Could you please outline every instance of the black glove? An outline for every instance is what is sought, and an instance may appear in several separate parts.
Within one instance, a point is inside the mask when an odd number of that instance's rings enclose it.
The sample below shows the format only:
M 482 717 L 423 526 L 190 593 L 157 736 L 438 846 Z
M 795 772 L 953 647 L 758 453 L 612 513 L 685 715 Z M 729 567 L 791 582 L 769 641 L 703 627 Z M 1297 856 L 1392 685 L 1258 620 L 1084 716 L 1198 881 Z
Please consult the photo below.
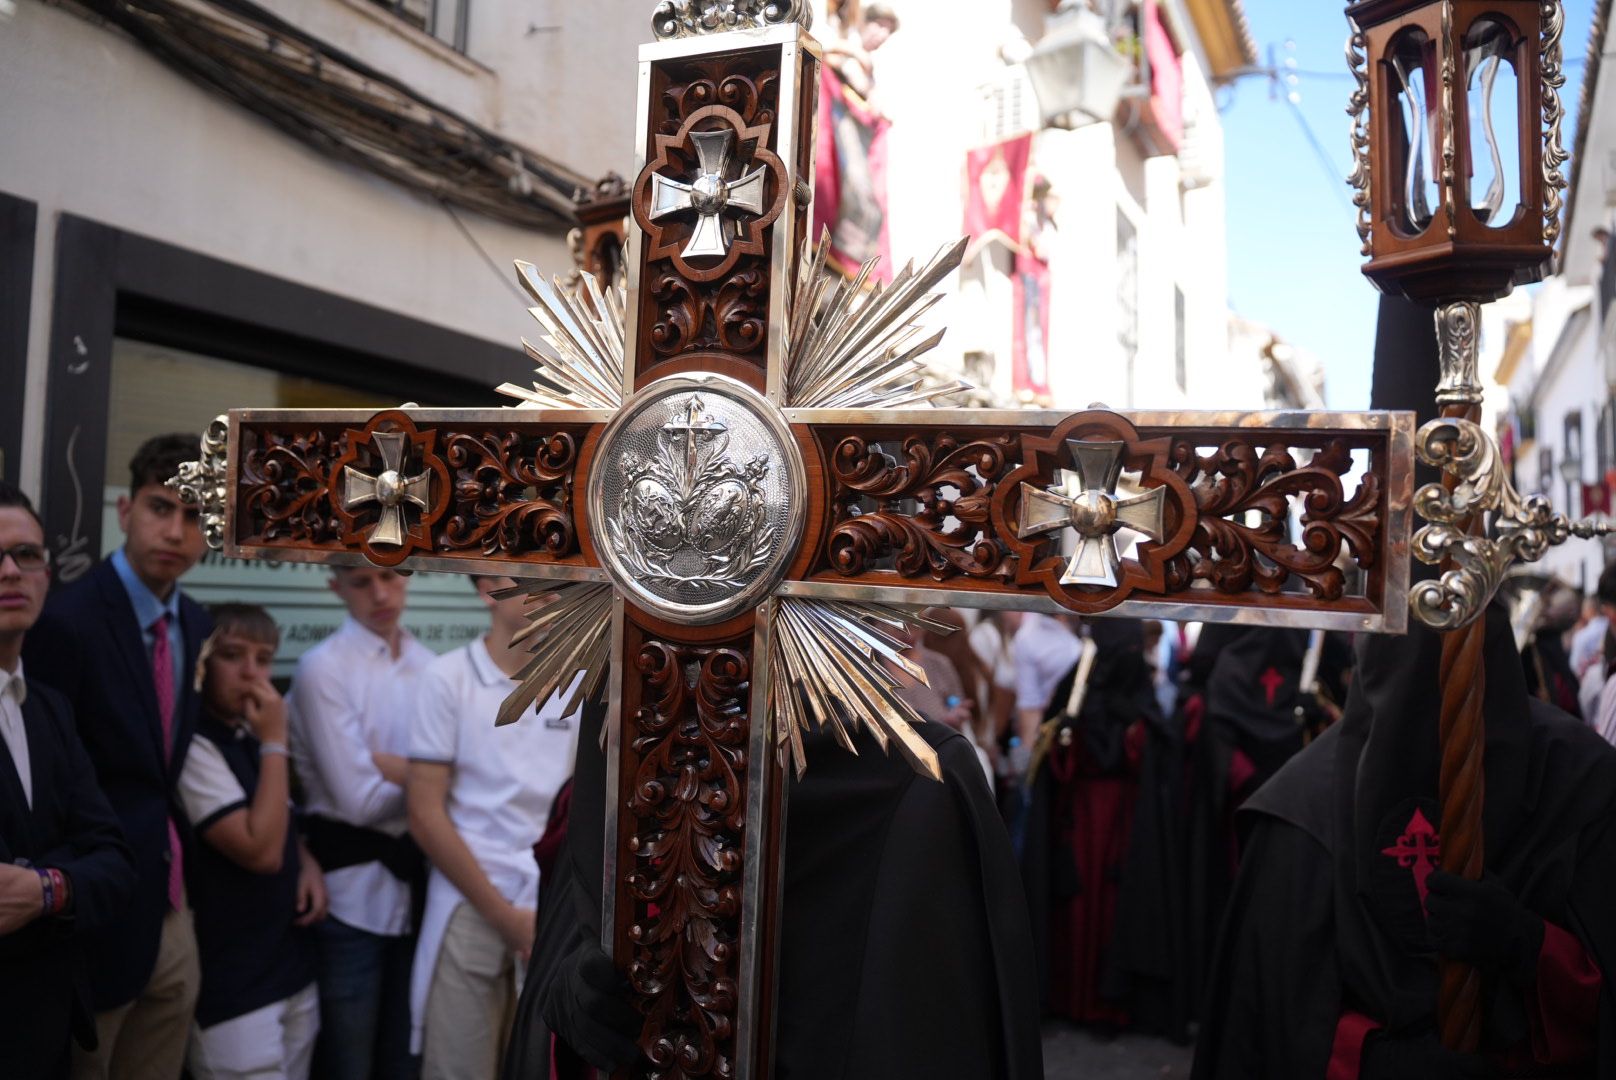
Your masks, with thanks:
M 1365 1041 L 1359 1072 L 1359 1080 L 1487 1080 L 1499 1074 L 1496 1065 L 1486 1057 L 1455 1053 L 1445 1048 L 1434 1034 L 1415 1036 L 1395 1036 L 1375 1032 Z
M 641 1056 L 637 1042 L 642 1029 L 642 1019 L 629 1000 L 629 984 L 596 943 L 587 943 L 574 951 L 560 966 L 550 986 L 542 1008 L 542 1018 L 554 1034 L 596 1068 L 612 1073 L 636 1061 Z
M 1545 930 L 1543 920 L 1523 906 L 1506 888 L 1492 878 L 1476 882 L 1436 870 L 1428 877 L 1427 927 L 1436 950 L 1450 959 L 1468 963 L 1502 974 L 1518 986 L 1529 986 L 1534 979 Z

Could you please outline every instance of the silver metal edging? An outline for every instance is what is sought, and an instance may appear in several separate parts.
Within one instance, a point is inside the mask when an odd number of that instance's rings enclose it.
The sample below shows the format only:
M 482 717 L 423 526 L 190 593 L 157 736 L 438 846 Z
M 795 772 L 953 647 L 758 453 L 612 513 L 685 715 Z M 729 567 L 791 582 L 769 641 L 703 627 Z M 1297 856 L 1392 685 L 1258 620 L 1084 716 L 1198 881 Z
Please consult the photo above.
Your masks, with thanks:
M 1171 427 L 1248 429 L 1275 428 L 1290 430 L 1392 431 L 1401 423 L 1406 423 L 1412 439 L 1413 413 L 1388 412 L 1341 412 L 1302 410 L 1272 411 L 1102 410 L 1116 414 L 1142 429 Z M 1074 411 L 991 409 L 906 408 L 902 409 L 800 409 L 784 409 L 789 423 L 803 425 L 909 427 L 1027 427 L 1046 432 L 1078 413 Z
M 770 300 L 767 327 L 765 398 L 776 408 L 783 402 L 785 390 L 784 351 L 787 313 L 791 291 L 793 259 L 798 241 L 793 226 L 796 219 L 797 157 L 793 136 L 801 103 L 796 100 L 799 80 L 797 48 L 792 42 L 781 45 L 780 75 L 777 152 L 785 167 L 785 208 L 772 226 L 772 247 L 770 263 Z
M 1411 613 L 1409 604 L 1412 567 L 1412 536 L 1415 512 L 1412 503 L 1415 487 L 1415 416 L 1410 413 L 1396 413 L 1387 454 L 1386 533 L 1384 591 L 1384 625 L 1380 632 L 1399 635 L 1407 633 Z
M 640 45 L 638 56 L 643 65 L 687 57 L 755 49 L 766 46 L 796 44 L 804 39 L 813 40 L 810 33 L 799 23 L 792 21 L 768 27 L 744 27 L 719 33 L 703 34 L 649 42 Z M 641 132 L 648 130 L 642 125 Z
M 1270 608 L 1171 601 L 1128 601 L 1093 618 L 1140 618 L 1179 622 L 1203 622 L 1378 633 L 1401 633 L 1406 630 L 1407 596 L 1389 598 L 1394 603 L 1387 613 L 1304 610 L 1275 610 Z M 936 606 L 970 608 L 980 610 L 1032 611 L 1052 615 L 1075 615 L 1046 594 L 1017 594 L 844 583 L 789 581 L 782 584 L 775 595 L 822 600 L 841 600 L 919 608 Z M 1400 611 L 1404 621 L 1400 624 L 1389 614 Z
M 571 565 L 517 563 L 506 559 L 459 558 L 412 556 L 394 568 L 411 572 L 510 577 L 514 580 L 539 580 L 610 584 L 611 579 L 603 568 Z M 327 566 L 367 567 L 375 564 L 358 551 L 337 552 L 315 549 L 293 549 L 267 545 L 243 545 L 227 540 L 223 553 L 225 557 L 285 563 L 316 564 Z
M 595 425 L 607 423 L 617 414 L 611 410 L 584 410 L 509 408 L 456 409 L 422 409 L 411 406 L 405 410 L 417 427 L 454 424 L 566 424 Z M 237 424 L 285 423 L 344 424 L 363 426 L 380 413 L 405 409 L 401 406 L 392 409 L 239 409 L 230 411 L 232 442 L 236 442 Z
M 629 187 L 631 204 L 627 219 L 625 258 L 627 262 L 624 332 L 624 367 L 623 398 L 626 403 L 633 395 L 639 363 L 640 298 L 643 286 L 642 269 L 644 234 L 632 207 L 632 200 L 639 181 L 648 163 L 647 144 L 650 138 L 652 63 L 644 54 L 648 46 L 642 46 L 638 80 L 637 125 L 633 150 L 634 169 Z
M 225 511 L 224 549 L 227 554 L 234 548 L 237 534 L 237 508 L 239 488 L 241 447 L 240 420 L 234 412 L 227 415 L 228 443 L 227 448 L 228 478 Z
M 756 1060 L 757 1036 L 756 1026 L 762 967 L 759 949 L 762 925 L 767 925 L 762 908 L 766 848 L 771 847 L 764 833 L 771 774 L 774 766 L 771 719 L 768 708 L 774 616 L 778 600 L 769 599 L 760 608 L 754 630 L 751 672 L 750 726 L 748 739 L 747 798 L 744 832 L 742 923 L 740 930 L 740 961 L 737 1011 L 737 1080 L 762 1080 L 770 1075 L 769 1062 Z M 777 838 L 783 844 L 783 832 Z
M 796 261 L 805 238 L 796 231 L 797 191 L 802 184 L 812 191 L 814 148 L 810 147 L 808 175 L 804 176 L 797 173 L 805 132 L 799 130 L 798 120 L 808 95 L 817 94 L 817 87 L 802 84 L 802 57 L 805 52 L 822 61 L 822 49 L 817 40 L 797 26 L 799 32 L 782 46 L 780 101 L 792 107 L 779 109 L 778 153 L 786 167 L 788 186 L 786 209 L 773 226 L 773 246 L 771 262 L 771 296 L 767 361 L 766 396 L 775 407 L 784 403 L 786 391 L 785 351 L 787 324 L 784 314 L 790 303 L 796 280 Z M 812 233 L 812 218 L 810 201 L 805 228 Z
M 620 885 L 618 870 L 621 769 L 621 724 L 626 620 L 623 596 L 613 593 L 611 655 L 608 676 L 608 709 L 605 719 L 606 760 L 602 878 L 603 883 L 601 937 L 602 949 L 621 970 L 623 966 L 615 953 L 615 928 L 617 891 Z

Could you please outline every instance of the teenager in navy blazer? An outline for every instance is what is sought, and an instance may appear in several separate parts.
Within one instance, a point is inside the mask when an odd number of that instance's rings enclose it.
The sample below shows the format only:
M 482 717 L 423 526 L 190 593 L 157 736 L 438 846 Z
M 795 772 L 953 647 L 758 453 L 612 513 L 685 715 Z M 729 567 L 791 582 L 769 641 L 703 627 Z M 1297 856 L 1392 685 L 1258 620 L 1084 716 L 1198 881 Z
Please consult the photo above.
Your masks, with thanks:
M 204 546 L 195 512 L 163 484 L 184 461 L 196 459 L 200 444 L 195 436 L 161 436 L 145 443 L 132 460 L 130 492 L 118 500 L 125 545 L 78 581 L 55 590 L 23 650 L 30 675 L 67 696 L 101 786 L 120 821 L 134 859 L 138 885 L 122 917 L 93 940 L 91 983 L 100 1046 L 94 1057 L 75 1060 L 75 1076 L 119 1078 L 140 1067 L 145 1075 L 180 1077 L 200 979 L 194 931 L 179 874 L 187 838 L 175 798 L 175 784 L 197 725 L 200 703 L 192 684 L 199 651 L 212 626 L 205 609 L 179 592 L 179 579 L 200 559 Z M 166 717 L 160 706 L 160 694 L 172 705 Z
M 25 496 L 0 480 L 0 1063 L 5 1075 L 53 1080 L 67 1075 L 71 1042 L 93 1047 L 96 1033 L 80 943 L 87 933 L 110 924 L 134 891 L 134 869 L 117 820 L 96 782 L 94 768 L 79 741 L 67 701 L 43 684 L 30 684 L 19 657 L 24 637 L 39 615 L 48 585 L 49 567 L 42 526 Z

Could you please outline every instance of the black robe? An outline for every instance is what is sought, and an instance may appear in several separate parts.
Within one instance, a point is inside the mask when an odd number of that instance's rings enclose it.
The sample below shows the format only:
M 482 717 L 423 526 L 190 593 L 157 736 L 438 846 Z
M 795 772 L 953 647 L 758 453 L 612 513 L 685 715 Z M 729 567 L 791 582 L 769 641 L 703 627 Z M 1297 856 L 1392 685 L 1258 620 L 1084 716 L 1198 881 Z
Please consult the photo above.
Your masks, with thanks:
M 1438 796 L 1441 637 L 1417 625 L 1407 638 L 1359 638 L 1357 667 L 1343 720 L 1298 755 L 1247 803 L 1242 813 L 1251 828 L 1215 959 L 1193 1073 L 1195 1080 L 1322 1079 L 1338 1051 L 1335 1041 L 1343 1013 L 1357 1013 L 1399 1037 L 1429 1033 L 1435 1020 L 1436 966 L 1425 930 L 1418 884 L 1408 868 L 1388 856 L 1421 813 L 1430 829 L 1441 832 Z M 1507 618 L 1496 606 L 1487 613 L 1484 787 L 1485 869 L 1547 923 L 1568 931 L 1602 971 L 1616 974 L 1616 828 L 1616 752 L 1580 724 L 1529 696 Z M 1433 419 L 1439 367 L 1432 308 L 1382 296 L 1371 402 L 1375 408 L 1412 410 L 1421 424 Z M 1488 1050 L 1517 1046 L 1527 1027 L 1526 1003 L 1505 986 L 1489 985 L 1485 1031 Z M 1555 1074 L 1616 1080 L 1616 1011 L 1608 980 L 1601 989 L 1589 1035 L 1597 1040 L 1597 1065 Z M 1438 480 L 1436 471 L 1422 465 L 1415 470 L 1418 485 Z M 1416 565 L 1417 577 L 1435 572 Z
M 1032 912 L 1044 1010 L 1081 1022 L 1126 1026 L 1178 1039 L 1186 1038 L 1194 989 L 1185 961 L 1186 914 L 1183 881 L 1184 754 L 1179 727 L 1160 713 L 1143 647 L 1142 625 L 1130 620 L 1098 620 L 1091 630 L 1099 648 L 1082 714 L 1055 745 L 1032 779 L 1023 871 Z M 1060 716 L 1068 704 L 1076 667 L 1056 686 L 1046 720 Z M 1085 984 L 1067 985 L 1077 975 Z
M 808 776 L 790 790 L 779 950 L 778 1020 L 773 1080 L 873 1080 L 909 1075 L 965 1080 L 1034 1080 L 1043 1076 L 1032 947 L 1025 900 L 1004 826 L 997 814 L 974 751 L 962 735 L 930 722 L 918 729 L 938 753 L 945 779 L 941 784 L 918 776 L 904 762 L 888 757 L 865 736 L 854 737 L 860 753 L 854 757 L 820 733 L 807 738 Z M 596 738 L 603 714 L 593 710 L 581 730 L 568 833 L 553 875 L 542 885 L 538 934 L 505 1067 L 506 1080 L 548 1080 L 551 1039 L 539 1011 L 549 983 L 573 950 L 600 939 L 605 762 Z
M 1343 722 L 1310 745 L 1244 806 L 1252 826 L 1216 959 L 1193 1075 L 1200 1080 L 1323 1078 L 1336 1051 L 1337 1026 L 1346 1012 L 1360 1014 L 1394 1035 L 1416 1035 L 1433 1030 L 1437 975 L 1413 874 L 1387 853 L 1419 813 L 1440 833 L 1437 792 L 1440 637 L 1418 628 L 1407 638 L 1362 641 L 1359 674 Z M 1616 972 L 1616 758 L 1616 752 L 1580 723 L 1527 695 L 1506 617 L 1494 608 L 1488 625 L 1484 830 L 1487 872 L 1548 923 L 1571 932 L 1601 971 Z M 1530 1039 L 1529 1003 L 1505 985 L 1488 983 L 1485 1048 L 1501 1056 Z M 1616 1009 L 1607 983 L 1599 1000 L 1598 1062 L 1552 1075 L 1616 1078 Z

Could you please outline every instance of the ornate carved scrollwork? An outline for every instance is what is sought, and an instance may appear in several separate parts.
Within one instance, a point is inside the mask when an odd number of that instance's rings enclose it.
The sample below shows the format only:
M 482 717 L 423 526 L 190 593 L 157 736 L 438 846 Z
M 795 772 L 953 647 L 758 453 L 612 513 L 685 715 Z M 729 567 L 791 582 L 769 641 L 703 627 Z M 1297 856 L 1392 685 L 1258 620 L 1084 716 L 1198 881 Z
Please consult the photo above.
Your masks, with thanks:
M 1351 118 L 1351 143 L 1354 165 L 1347 181 L 1354 190 L 1352 201 L 1357 210 L 1357 229 L 1362 245 L 1361 255 L 1373 255 L 1371 199 L 1371 185 L 1372 173 L 1369 124 L 1370 86 L 1368 75 L 1367 46 L 1364 33 L 1355 21 L 1349 18 L 1350 31 L 1346 51 L 1348 63 L 1357 85 L 1351 96 L 1348 111 Z
M 1374 567 L 1382 525 L 1380 481 L 1374 473 L 1365 474 L 1351 500 L 1346 498 L 1342 480 L 1353 468 L 1351 453 L 1345 441 L 1332 441 L 1303 467 L 1289 447 L 1279 442 L 1261 448 L 1250 440 L 1230 440 L 1204 458 L 1187 441 L 1174 443 L 1174 467 L 1191 487 L 1200 514 L 1187 552 L 1169 563 L 1169 587 L 1176 592 L 1201 579 L 1220 592 L 1233 595 L 1255 590 L 1277 596 L 1293 574 L 1320 600 L 1333 601 L 1344 596 L 1345 578 L 1337 563 L 1344 544 L 1362 569 Z M 1289 538 L 1291 500 L 1300 500 L 1303 509 L 1300 546 Z
M 780 74 L 762 56 L 746 60 L 703 58 L 657 65 L 653 76 L 651 158 L 635 183 L 631 210 L 645 233 L 640 314 L 642 356 L 665 360 L 696 352 L 721 352 L 759 363 L 766 344 L 771 288 L 766 238 L 791 197 L 788 170 L 776 153 Z M 723 240 L 723 257 L 687 255 L 705 228 L 707 241 Z M 762 170 L 761 183 L 749 186 L 746 182 L 757 168 Z M 720 146 L 712 140 L 727 131 L 729 138 Z
M 1452 568 L 1438 580 L 1418 583 L 1410 597 L 1413 611 L 1425 624 L 1444 631 L 1464 627 L 1479 618 L 1515 562 L 1537 562 L 1552 548 L 1573 537 L 1591 538 L 1613 532 L 1611 524 L 1589 521 L 1574 523 L 1555 511 L 1544 496 L 1521 497 L 1509 481 L 1497 445 L 1479 425 L 1461 418 L 1435 420 L 1421 429 L 1415 447 L 1422 460 L 1458 479 L 1451 491 L 1440 484 L 1429 484 L 1416 492 L 1415 509 L 1429 524 L 1414 536 L 1414 555 L 1429 565 L 1451 564 Z M 1484 511 L 1492 519 L 1486 535 L 1472 535 L 1465 525 Z
M 291 432 L 271 430 L 260 431 L 243 446 L 239 487 L 240 506 L 243 519 L 242 538 L 271 543 L 321 546 L 341 541 L 342 527 L 335 514 L 329 483 L 335 461 L 348 453 L 348 438 L 319 429 Z
M 176 491 L 183 503 L 199 508 L 202 533 L 210 549 L 219 551 L 224 545 L 228 496 L 228 455 L 229 427 L 227 415 L 213 419 L 201 440 L 199 461 L 182 463 L 176 476 L 167 481 L 167 485 Z
M 1562 0 L 1542 0 L 1543 25 L 1542 38 L 1543 123 L 1546 130 L 1543 159 L 1544 181 L 1544 241 L 1551 249 L 1558 241 L 1562 231 L 1562 197 L 1567 185 L 1564 168 L 1569 156 L 1563 144 L 1563 124 L 1564 112 L 1560 92 L 1565 83 L 1563 67 L 1563 36 L 1565 16 Z
M 842 515 L 832 533 L 829 550 L 832 567 L 845 577 L 867 574 L 875 561 L 895 555 L 897 572 L 908 579 L 927 575 L 940 582 L 960 576 L 1007 579 L 1011 573 L 1008 549 L 992 535 L 991 508 L 997 482 L 1017 464 L 1018 440 L 1007 434 L 965 440 L 950 433 L 905 439 L 901 464 L 860 436 L 845 437 L 835 449 L 831 465 L 841 489 Z M 881 500 L 884 507 L 905 500 L 916 500 L 920 508 L 914 513 L 887 509 L 856 515 L 846 504 L 859 495 Z M 950 488 L 957 492 L 952 498 L 944 494 Z
M 641 649 L 635 662 L 642 682 L 642 704 L 633 720 L 633 751 L 638 764 L 627 806 L 634 819 L 628 846 L 634 864 L 626 885 L 635 905 L 629 933 L 627 975 L 647 1010 L 641 1045 L 657 1078 L 731 1077 L 737 1053 L 736 1026 L 751 663 L 744 651 L 650 641 Z
M 649 290 L 658 304 L 658 318 L 651 329 L 650 343 L 659 355 L 670 356 L 693 351 L 719 351 L 744 354 L 756 351 L 766 339 L 766 307 L 769 285 L 767 275 L 761 266 L 734 274 L 718 289 L 704 289 L 671 271 L 657 276 Z
M 572 434 L 560 431 L 547 438 L 524 437 L 514 432 L 488 432 L 480 434 L 450 433 L 446 439 L 446 459 L 453 476 L 453 501 L 442 545 L 449 550 L 480 550 L 485 556 L 517 556 L 538 551 L 559 558 L 575 554 L 577 547 L 572 498 L 573 475 L 577 462 L 577 441 Z

